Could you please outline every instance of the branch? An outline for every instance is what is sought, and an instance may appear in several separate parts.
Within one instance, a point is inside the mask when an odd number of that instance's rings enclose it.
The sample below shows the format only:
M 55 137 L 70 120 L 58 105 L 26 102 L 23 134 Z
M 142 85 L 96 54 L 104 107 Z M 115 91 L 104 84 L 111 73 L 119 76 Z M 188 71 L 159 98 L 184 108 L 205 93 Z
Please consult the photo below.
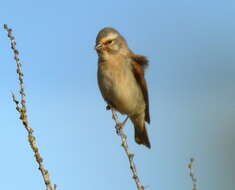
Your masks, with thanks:
M 194 158 L 191 158 L 189 164 L 188 165 L 189 171 L 189 175 L 191 178 L 193 186 L 192 190 L 197 190 L 196 184 L 197 186 L 197 180 L 194 173 L 193 168 L 193 166 Z
M 135 164 L 133 160 L 134 156 L 134 154 L 130 152 L 128 146 L 127 141 L 127 137 L 124 133 L 122 129 L 122 128 L 125 124 L 128 118 L 128 117 L 123 121 L 125 122 L 120 123 L 118 120 L 117 114 L 116 114 L 115 110 L 111 108 L 112 113 L 112 117 L 116 124 L 116 126 L 115 126 L 117 134 L 121 137 L 122 144 L 121 145 L 124 149 L 129 161 L 130 167 L 131 170 L 133 175 L 132 177 L 134 180 L 136 184 L 138 190 L 144 190 L 145 188 L 141 183 L 141 182 L 138 176 L 137 171 Z
M 20 115 L 20 119 L 22 122 L 28 134 L 28 141 L 32 150 L 33 150 L 35 159 L 39 166 L 39 171 L 40 169 L 45 184 L 46 186 L 46 190 L 56 190 L 56 185 L 53 187 L 49 177 L 49 173 L 45 168 L 43 164 L 43 159 L 39 153 L 39 149 L 36 143 L 36 139 L 34 135 L 33 134 L 33 130 L 30 126 L 28 121 L 25 97 L 26 96 L 24 88 L 23 74 L 19 57 L 19 52 L 16 47 L 16 43 L 15 38 L 12 33 L 12 29 L 10 28 L 5 24 L 4 23 L 4 28 L 7 32 L 11 43 L 11 48 L 13 52 L 14 56 L 14 59 L 16 63 L 17 69 L 16 71 L 18 75 L 19 84 L 20 88 L 19 93 L 20 93 L 21 101 L 19 102 L 16 98 L 14 94 L 12 92 L 12 97 L 14 102 L 16 105 L 16 109 L 19 113 Z

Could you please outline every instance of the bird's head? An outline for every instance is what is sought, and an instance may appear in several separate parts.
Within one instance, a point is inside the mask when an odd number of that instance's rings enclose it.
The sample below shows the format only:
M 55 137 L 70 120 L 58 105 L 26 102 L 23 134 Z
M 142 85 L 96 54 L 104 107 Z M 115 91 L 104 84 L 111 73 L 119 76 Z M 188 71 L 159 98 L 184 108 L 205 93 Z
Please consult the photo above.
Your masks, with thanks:
M 99 32 L 96 38 L 96 43 L 95 48 L 99 56 L 100 55 L 104 54 L 104 53 L 113 55 L 116 54 L 120 54 L 118 53 L 124 54 L 128 53 L 128 46 L 125 39 L 121 35 L 118 31 L 114 29 L 109 27 L 106 27 L 99 31 Z

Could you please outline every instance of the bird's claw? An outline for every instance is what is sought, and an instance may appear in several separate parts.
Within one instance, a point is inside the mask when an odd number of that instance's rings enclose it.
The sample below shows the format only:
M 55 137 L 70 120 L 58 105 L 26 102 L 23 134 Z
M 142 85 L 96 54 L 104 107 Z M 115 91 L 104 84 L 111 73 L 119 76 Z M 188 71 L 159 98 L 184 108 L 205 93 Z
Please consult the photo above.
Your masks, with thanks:
M 125 124 L 129 117 L 127 116 L 125 120 L 122 122 L 118 122 L 115 127 L 116 129 L 117 134 L 120 134 L 120 132 L 123 128 Z
M 106 110 L 110 110 L 111 108 L 110 104 L 109 106 L 108 104 L 106 107 Z
M 119 134 L 120 134 L 120 132 L 122 129 L 124 125 L 124 123 L 119 123 L 121 122 L 117 123 L 115 127 L 116 129 L 116 133 Z

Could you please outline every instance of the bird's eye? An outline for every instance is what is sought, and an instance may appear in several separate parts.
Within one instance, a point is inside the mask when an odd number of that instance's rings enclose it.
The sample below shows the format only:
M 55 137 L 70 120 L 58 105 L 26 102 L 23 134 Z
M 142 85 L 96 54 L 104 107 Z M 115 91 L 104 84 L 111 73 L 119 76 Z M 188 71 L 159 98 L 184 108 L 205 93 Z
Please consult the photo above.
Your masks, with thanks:
M 114 40 L 109 40 L 105 43 L 107 44 L 111 44 L 113 41 Z

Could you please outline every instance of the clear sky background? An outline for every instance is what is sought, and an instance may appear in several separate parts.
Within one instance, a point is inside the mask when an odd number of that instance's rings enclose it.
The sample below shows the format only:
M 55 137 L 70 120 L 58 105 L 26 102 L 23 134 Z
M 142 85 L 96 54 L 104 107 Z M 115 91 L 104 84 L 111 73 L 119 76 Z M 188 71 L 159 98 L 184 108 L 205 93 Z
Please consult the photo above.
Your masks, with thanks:
M 152 146 L 151 150 L 134 143 L 133 127 L 129 121 L 125 128 L 130 148 L 134 153 L 139 175 L 144 185 L 150 185 L 149 190 L 190 190 L 192 185 L 188 173 L 187 165 L 190 157 L 196 158 L 195 173 L 198 179 L 198 190 L 233 190 L 235 185 L 235 128 L 235 84 L 235 0 L 229 0 L 193 0 L 170 1 L 166 0 L 131 1 L 121 0 L 117 1 L 103 0 L 96 1 L 56 0 L 22 1 L 2 1 L 0 8 L 1 25 L 5 23 L 12 27 L 16 38 L 25 77 L 28 113 L 31 126 L 35 131 L 35 135 L 46 167 L 49 171 L 53 182 L 59 185 L 58 190 L 82 189 L 87 190 L 105 190 L 136 189 L 130 173 L 128 162 L 123 150 L 120 146 L 120 139 L 116 134 L 110 112 L 105 110 L 106 105 L 100 94 L 96 80 L 97 64 L 97 55 L 93 48 L 97 32 L 105 26 L 112 26 L 125 36 L 132 51 L 149 57 L 150 65 L 146 73 L 149 90 L 151 122 L 148 129 Z M 5 31 L 0 28 L 0 112 L 1 118 L 0 147 L 1 151 L 0 164 L 0 189 L 15 190 L 38 190 L 45 189 L 43 181 L 27 141 L 27 134 L 18 118 L 19 117 L 11 98 L 10 91 L 18 92 L 18 84 L 15 65 Z

